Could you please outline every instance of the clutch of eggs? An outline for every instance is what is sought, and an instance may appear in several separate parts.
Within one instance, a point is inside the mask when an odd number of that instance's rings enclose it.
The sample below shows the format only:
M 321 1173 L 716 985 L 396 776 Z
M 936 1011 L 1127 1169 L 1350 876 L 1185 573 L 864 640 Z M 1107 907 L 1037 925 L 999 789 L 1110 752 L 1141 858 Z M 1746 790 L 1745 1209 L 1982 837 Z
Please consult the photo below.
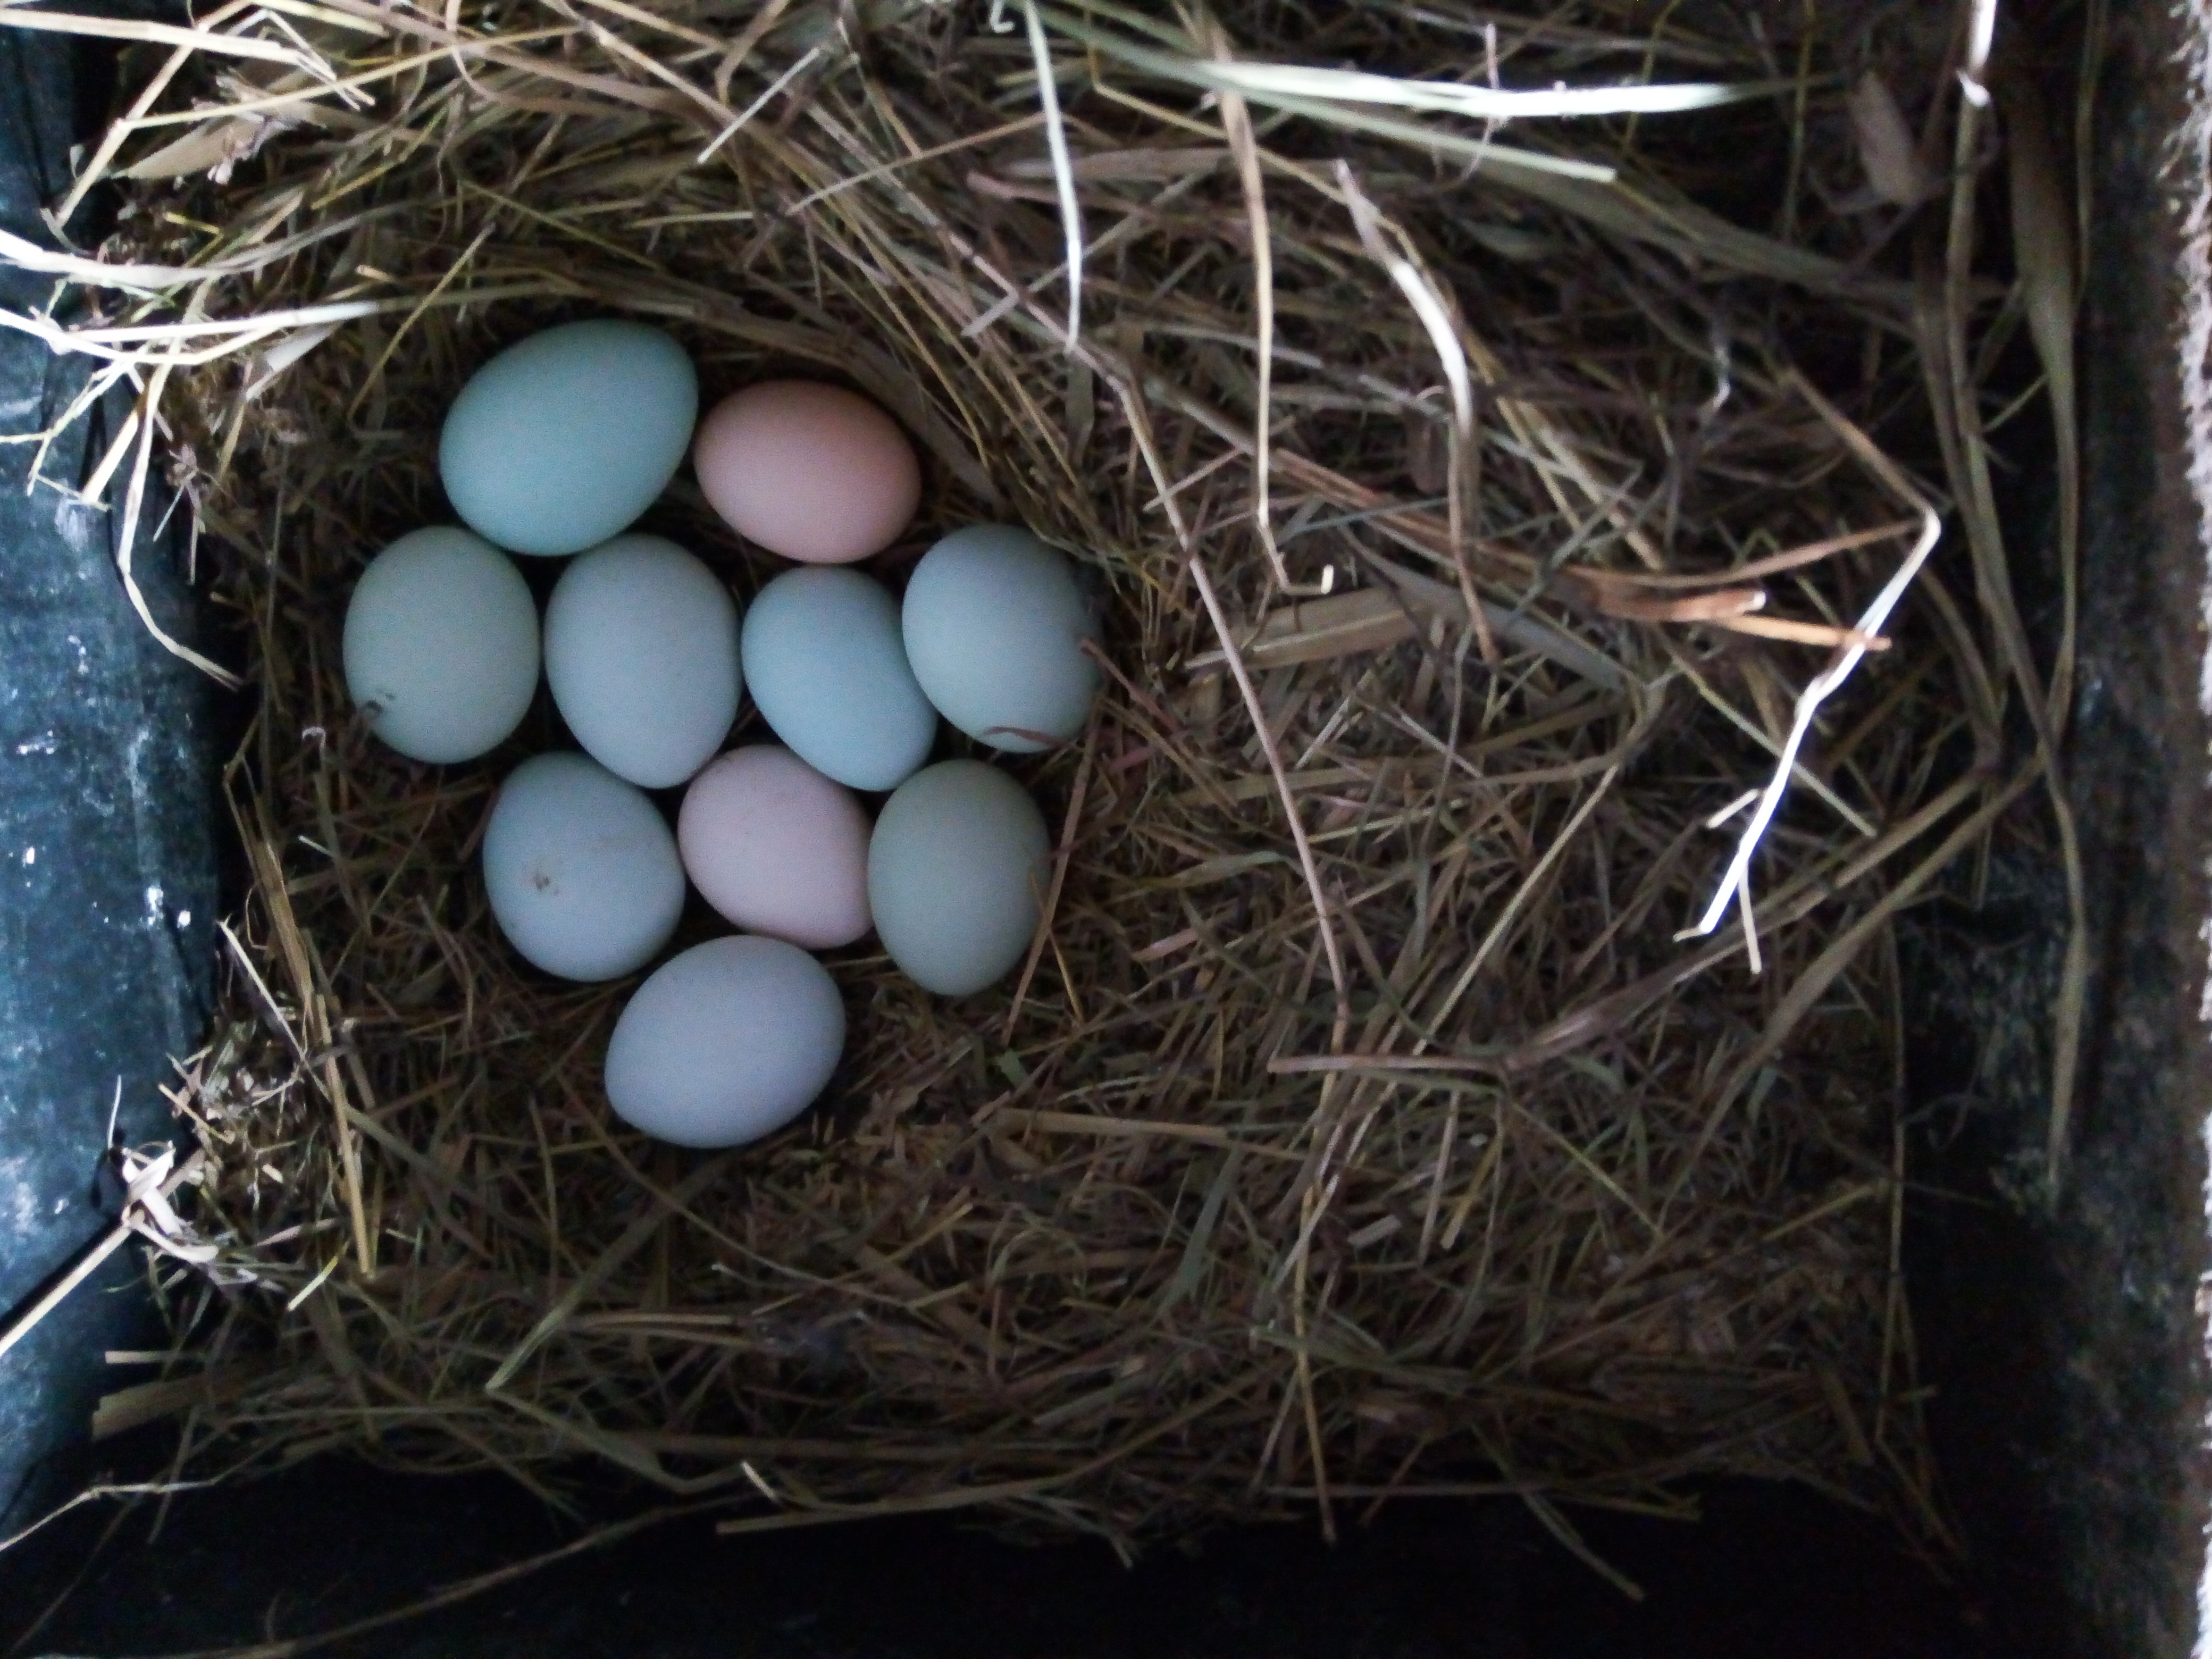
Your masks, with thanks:
M 375 735 L 411 759 L 443 763 L 481 757 L 513 735 L 529 711 L 542 662 L 554 705 L 585 752 L 538 755 L 508 775 L 485 828 L 483 868 L 494 921 L 520 957 L 545 973 L 587 982 L 619 979 L 647 967 L 673 936 L 689 878 L 716 912 L 745 932 L 684 951 L 647 977 L 620 1016 L 606 1057 L 609 1102 L 633 1126 L 684 1146 L 741 1145 L 783 1127 L 826 1087 L 842 1048 L 845 1016 L 831 978 L 807 952 L 854 944 L 873 927 L 895 964 L 933 993 L 965 995 L 1003 978 L 1030 949 L 1049 869 L 1049 839 L 1040 811 L 1016 781 L 978 760 L 927 764 L 940 714 L 975 741 L 1008 753 L 1034 753 L 1079 736 L 1099 684 L 1096 618 L 1073 564 L 1024 527 L 988 524 L 954 531 L 928 549 L 899 597 L 849 564 L 889 548 L 908 527 L 921 495 L 915 450 L 883 410 L 843 387 L 787 380 L 744 388 L 697 421 L 696 373 L 672 338 L 641 323 L 604 319 L 544 330 L 491 358 L 462 388 L 440 434 L 440 474 L 465 527 L 432 527 L 400 538 L 366 569 L 346 613 L 343 659 L 349 689 Z M 745 539 L 799 566 L 770 580 L 744 613 L 721 580 L 686 549 L 630 528 L 671 482 L 688 447 L 706 500 Z M 544 622 L 508 553 L 574 559 L 555 584 Z M 778 743 L 720 750 L 747 689 Z M 674 832 L 647 791 L 688 784 Z M 891 792 L 873 825 L 856 791 Z

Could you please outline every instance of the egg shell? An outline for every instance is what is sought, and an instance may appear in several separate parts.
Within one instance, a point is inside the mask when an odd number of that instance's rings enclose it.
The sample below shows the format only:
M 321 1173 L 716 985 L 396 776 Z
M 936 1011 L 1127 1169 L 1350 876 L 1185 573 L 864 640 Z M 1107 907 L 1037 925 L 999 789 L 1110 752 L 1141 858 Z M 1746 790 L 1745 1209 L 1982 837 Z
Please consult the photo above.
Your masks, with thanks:
M 878 935 L 895 964 L 927 990 L 951 997 L 971 994 L 999 980 L 1023 958 L 1035 933 L 1049 869 L 1049 837 L 1040 810 L 1014 780 L 982 761 L 946 761 L 916 774 L 891 795 L 878 816 L 867 856 L 869 895 Z
M 485 830 L 483 849 L 484 880 L 495 919 L 506 939 L 527 962 L 556 976 L 587 982 L 616 979 L 637 969 L 658 952 L 673 933 L 684 902 L 684 881 L 674 838 L 654 805 L 641 792 L 583 755 L 562 752 L 536 756 L 516 769 L 503 784 Z
M 685 869 L 707 902 L 733 925 L 813 950 L 832 949 L 860 939 L 872 926 L 866 893 L 867 817 L 856 796 L 780 745 L 761 744 L 734 750 L 718 757 L 690 782 L 679 812 L 677 838 Z
M 534 599 L 511 561 L 480 538 L 456 526 L 419 529 L 393 542 L 371 562 L 355 587 L 344 619 L 342 653 L 349 692 L 377 736 L 401 754 L 422 762 L 451 763 L 471 759 L 495 747 L 518 728 L 534 696 L 540 659 L 539 626 Z
M 892 417 L 864 397 L 837 386 L 782 380 L 749 386 L 719 403 L 701 424 L 694 448 L 694 465 L 702 490 L 726 522 L 762 549 L 807 563 L 836 564 L 866 557 L 890 545 L 911 522 L 919 502 L 921 471 L 913 447 Z
M 857 571 L 834 568 L 801 568 L 781 574 L 763 588 L 746 611 L 742 636 L 744 659 L 754 701 L 772 730 L 800 759 L 839 783 L 866 792 L 893 789 L 922 765 L 934 740 L 937 714 L 908 667 L 896 603 L 880 584 Z
M 531 336 L 490 359 L 468 380 L 449 410 L 440 438 L 440 471 L 447 494 L 459 516 L 490 542 L 519 553 L 560 556 L 592 547 L 630 526 L 672 480 L 686 452 L 698 409 L 696 373 L 682 348 L 663 331 L 635 321 L 605 319 L 562 325 Z
M 545 623 L 545 667 L 555 703 L 584 750 L 618 776 L 648 789 L 675 787 L 693 776 L 720 747 L 735 717 L 743 685 L 738 608 L 727 589 L 700 560 L 674 544 L 653 535 L 622 535 L 585 554 L 564 570 L 549 604 Z
M 789 1123 L 818 1097 L 835 1070 L 845 1041 L 845 1013 L 836 986 L 821 963 L 787 941 L 749 935 L 715 939 L 676 955 L 645 981 L 620 1015 L 610 1042 L 604 1075 L 610 1103 L 619 1116 L 644 1133 L 681 1146 L 704 1148 L 741 1145 L 763 1138 Z
M 955 531 L 935 544 L 909 578 L 902 608 L 902 638 L 916 681 L 940 713 L 963 733 L 1003 750 L 1034 753 L 1079 735 L 1099 685 L 1099 669 L 1083 647 L 1097 629 L 1069 560 L 1022 526 L 983 524 Z

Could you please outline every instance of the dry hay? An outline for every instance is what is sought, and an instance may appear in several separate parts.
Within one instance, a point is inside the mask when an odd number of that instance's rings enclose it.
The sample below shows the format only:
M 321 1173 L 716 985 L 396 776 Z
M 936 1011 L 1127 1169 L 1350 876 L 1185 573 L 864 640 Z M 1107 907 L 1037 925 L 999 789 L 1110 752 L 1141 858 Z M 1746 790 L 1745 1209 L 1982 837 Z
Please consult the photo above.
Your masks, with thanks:
M 240 624 L 260 711 L 228 779 L 252 885 L 231 939 L 229 1014 L 177 1094 L 210 1158 L 195 1212 L 220 1260 L 166 1285 L 179 1339 L 205 1363 L 111 1401 L 112 1424 L 188 1409 L 182 1469 L 254 1467 L 341 1447 L 412 1468 L 500 1468 L 556 1494 L 580 1456 L 728 1505 L 735 1528 L 959 1505 L 1126 1540 L 1219 1520 L 1449 1492 L 1516 1492 L 1570 1537 L 1553 1498 L 1685 1512 L 1691 1476 L 1790 1476 L 1935 1530 L 1897 1264 L 1899 994 L 1887 926 L 2044 773 L 2000 714 L 2012 684 L 2044 708 L 1996 561 L 1955 593 L 1927 572 L 1887 627 L 1881 597 L 1932 539 L 1931 495 L 1865 434 L 1934 429 L 1955 461 L 2018 308 L 1973 267 L 1973 169 L 1947 227 L 1867 189 L 1846 91 L 1873 68 L 1972 161 L 1976 114 L 1954 123 L 1959 36 L 1916 8 L 1673 5 L 1578 0 L 1528 21 L 1449 1 L 1181 12 L 933 4 L 270 2 L 134 49 L 131 115 L 92 161 L 134 182 L 107 270 L 58 263 L 108 295 L 63 321 L 158 406 Z M 835 956 L 854 1038 L 833 1101 L 769 1146 L 709 1157 L 646 1143 L 609 1119 L 597 1066 L 625 988 L 558 985 L 518 966 L 494 931 L 470 856 L 502 770 L 561 735 L 549 708 L 485 765 L 407 765 L 353 722 L 337 669 L 343 596 L 363 560 L 394 533 L 442 516 L 433 448 L 445 401 L 489 352 L 550 319 L 613 309 L 665 323 L 695 352 L 708 395 L 787 369 L 852 381 L 899 413 L 930 458 L 924 520 L 878 566 L 894 579 L 942 527 L 1019 518 L 1079 557 L 1108 598 L 1110 686 L 1084 740 L 1018 770 L 1061 834 L 1049 923 L 1022 981 L 955 1003 L 925 996 L 864 946 Z M 1504 85 L 1722 82 L 1751 95 L 1704 111 L 1497 125 L 1443 106 Z M 681 483 L 650 518 L 750 591 L 772 573 Z M 1468 84 L 1407 108 L 1237 63 L 1334 64 Z M 1814 720 L 1788 794 L 1765 789 L 1808 683 L 1857 672 Z M 1695 937 L 1741 836 L 1778 798 L 1741 902 Z M 139 513 L 152 422 L 94 483 Z M 1075 344 L 1064 260 L 1073 222 L 1084 246 Z M 1917 190 L 1911 154 L 1887 158 L 1890 197 Z

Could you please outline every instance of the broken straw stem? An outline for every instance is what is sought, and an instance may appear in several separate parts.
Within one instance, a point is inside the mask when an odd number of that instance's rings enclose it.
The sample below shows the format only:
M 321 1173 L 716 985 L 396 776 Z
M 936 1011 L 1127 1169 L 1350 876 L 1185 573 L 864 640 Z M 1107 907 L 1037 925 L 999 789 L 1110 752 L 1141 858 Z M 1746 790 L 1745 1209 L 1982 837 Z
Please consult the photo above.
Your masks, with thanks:
M 0 1357 L 4 1357 L 105 1263 L 136 1231 L 129 1218 L 131 1208 L 143 1201 L 143 1193 L 127 1194 L 123 1216 L 107 1232 L 84 1248 L 73 1265 L 51 1288 L 0 1330 Z M 165 1198 L 198 1174 L 205 1156 L 197 1151 L 159 1183 L 158 1191 Z
M 1796 701 L 1790 730 L 1782 747 L 1773 773 L 1741 836 L 1724 876 L 1700 922 L 1680 937 L 1708 936 L 1718 927 L 1733 899 L 1747 896 L 1749 864 L 1778 808 L 1819 708 L 1847 680 L 1868 650 L 1865 644 L 1854 644 L 1839 650 L 1825 670 L 1808 684 Z M 1876 636 L 1941 537 L 1941 518 L 1931 509 L 1923 508 L 1922 532 L 1913 549 L 1863 612 L 1854 631 L 1860 635 Z

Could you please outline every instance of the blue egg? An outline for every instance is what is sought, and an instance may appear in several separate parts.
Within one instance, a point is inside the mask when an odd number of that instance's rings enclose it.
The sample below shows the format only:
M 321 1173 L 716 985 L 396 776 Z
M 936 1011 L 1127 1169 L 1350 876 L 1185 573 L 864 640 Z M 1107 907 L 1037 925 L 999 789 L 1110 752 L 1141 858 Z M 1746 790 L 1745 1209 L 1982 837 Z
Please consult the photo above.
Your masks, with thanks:
M 881 585 L 847 566 L 815 566 L 786 571 L 763 588 L 744 616 L 741 653 L 747 683 L 761 714 L 780 739 L 814 769 L 851 788 L 865 791 L 892 790 L 924 764 L 935 737 L 937 716 L 907 664 L 897 603 Z
M 698 398 L 696 373 L 682 347 L 660 330 L 628 320 L 599 319 L 560 325 L 527 337 L 485 363 L 465 385 L 449 411 L 440 440 L 440 470 L 447 496 L 461 519 L 486 540 L 517 553 L 562 556 L 596 545 L 632 526 L 667 486 L 684 456 L 695 425 Z

